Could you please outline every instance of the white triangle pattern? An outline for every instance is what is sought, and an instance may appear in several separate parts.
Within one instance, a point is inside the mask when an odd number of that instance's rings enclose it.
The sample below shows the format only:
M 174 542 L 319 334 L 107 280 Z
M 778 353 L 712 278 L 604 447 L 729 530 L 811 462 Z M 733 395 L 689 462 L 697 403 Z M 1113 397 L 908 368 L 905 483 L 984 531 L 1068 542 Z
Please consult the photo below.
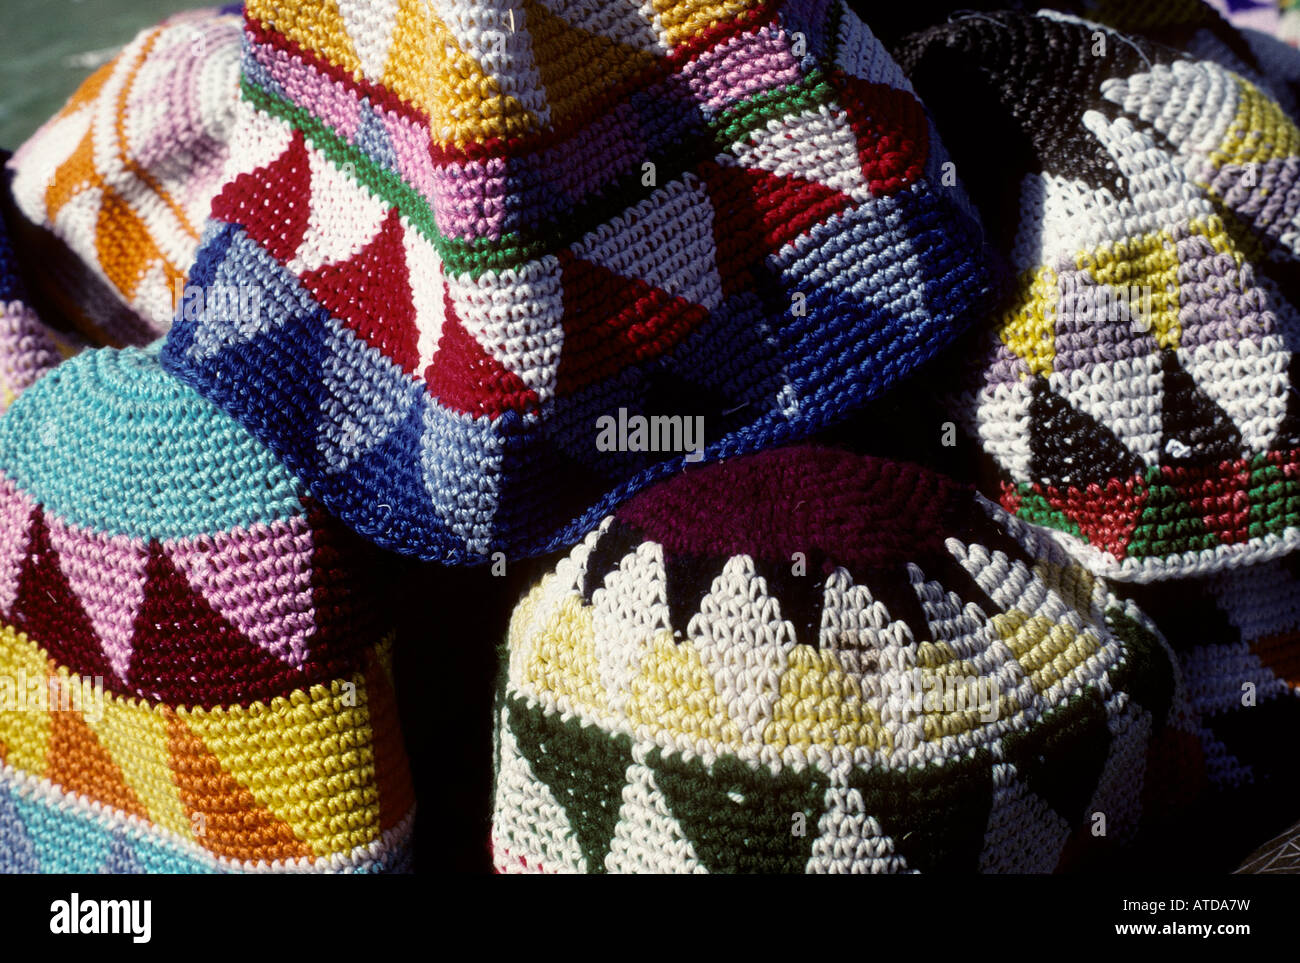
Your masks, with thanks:
M 1099 92 L 1104 98 L 1122 107 L 1124 112 L 1150 124 L 1184 155 L 1206 156 L 1218 150 L 1238 112 L 1240 93 L 1238 82 L 1230 73 L 1215 65 L 1204 62 L 1178 61 L 1170 65 L 1158 64 L 1149 71 L 1104 81 Z
M 600 265 L 626 278 L 642 280 L 672 296 L 679 297 L 712 311 L 723 302 L 722 283 L 716 265 L 716 252 L 713 233 L 713 206 L 700 179 L 692 174 L 684 178 L 656 191 L 651 197 L 584 236 L 572 249 L 575 256 Z
M 417 347 L 419 359 L 415 373 L 418 378 L 423 376 L 437 351 L 445 316 L 445 287 L 441 261 L 433 245 L 418 230 L 403 230 L 403 238 L 408 276 L 416 318 L 418 337 Z
M 1163 379 L 1160 356 L 1154 352 L 1143 356 L 1098 363 L 1087 370 L 1077 369 L 1067 372 L 1052 372 L 1047 379 L 1052 390 L 1069 401 L 1072 406 L 1111 430 L 1126 447 L 1152 466 L 1160 464 L 1162 437 Z
M 1071 834 L 1069 823 L 1051 808 L 1046 801 L 1031 791 L 1016 775 L 1014 766 L 1006 763 L 995 763 L 994 768 L 995 789 L 979 867 L 980 873 L 1008 873 L 1045 874 L 1053 872 Z
M 608 694 L 611 708 L 621 716 L 631 693 L 632 684 L 640 672 L 641 661 L 653 638 L 670 627 L 662 545 L 647 541 L 641 543 L 635 552 L 624 557 L 618 569 L 605 576 L 604 585 L 593 592 L 592 603 L 597 669 L 601 683 Z
M 531 39 L 522 0 L 499 0 L 491 4 L 469 4 L 446 0 L 427 0 L 459 45 L 461 50 L 480 65 L 484 72 L 496 80 L 502 96 L 512 97 L 537 118 L 539 127 L 548 126 L 551 117 L 545 89 L 534 61 Z
M 877 819 L 868 813 L 860 790 L 831 785 L 826 791 L 824 812 L 818 823 L 819 837 L 814 841 L 805 872 L 812 874 L 891 874 L 911 872 L 904 857 L 894 852 L 894 840 L 883 831 Z
M 499 725 L 499 754 L 494 806 L 493 829 L 497 842 L 510 850 L 511 862 L 498 852 L 496 861 L 498 869 L 508 871 L 518 865 L 516 858 L 537 856 L 542 871 L 554 873 L 583 873 L 589 870 L 564 809 L 543 782 L 534 776 L 527 761 L 522 755 L 507 722 L 507 710 L 503 709 Z
M 983 447 L 1011 476 L 1014 481 L 1024 483 L 1031 482 L 1031 463 L 1032 455 L 1028 441 L 1028 428 L 1030 421 L 1030 407 L 1032 398 L 1028 379 L 982 386 L 977 395 L 976 430 Z
M 1225 341 L 1176 350 L 1178 360 L 1201 389 L 1224 411 L 1241 433 L 1243 443 L 1258 454 L 1267 451 L 1285 417 L 1289 387 L 1287 368 L 1290 356 L 1281 337 L 1270 334 L 1263 336 L 1258 344 L 1248 338 L 1242 338 L 1235 344 Z
M 704 874 L 708 872 L 699 859 L 692 844 L 671 812 L 663 795 L 655 783 L 653 771 L 642 763 L 632 762 L 627 771 L 622 804 L 605 864 L 609 873 Z
M 770 120 L 765 127 L 757 129 L 729 148 L 726 162 L 734 166 L 761 169 L 779 175 L 813 181 L 862 201 L 869 199 L 871 194 L 861 168 L 856 139 L 845 111 L 837 106 L 822 105 L 816 108 Z
M 307 151 L 311 180 L 311 195 L 307 227 L 297 251 L 287 264 L 288 270 L 300 275 L 327 265 L 345 262 L 363 250 L 377 234 L 388 212 L 388 206 L 316 149 L 308 147 Z
M 761 746 L 780 691 L 780 678 L 788 666 L 789 653 L 796 643 L 793 624 L 782 619 L 778 601 L 766 593 L 766 581 L 757 574 L 753 560 L 745 554 L 730 557 L 701 604 L 699 613 L 692 617 L 686 629 L 705 667 L 713 677 L 716 692 L 741 734 L 741 743 Z
M 336 0 L 345 27 L 368 80 L 377 83 L 383 83 L 384 71 L 396 19 L 398 0 Z
M 563 343 L 563 292 L 558 259 L 552 255 L 516 268 L 484 273 L 477 280 L 467 275 L 448 275 L 447 285 L 456 313 L 468 333 L 491 355 L 535 392 L 543 403 L 553 396 Z

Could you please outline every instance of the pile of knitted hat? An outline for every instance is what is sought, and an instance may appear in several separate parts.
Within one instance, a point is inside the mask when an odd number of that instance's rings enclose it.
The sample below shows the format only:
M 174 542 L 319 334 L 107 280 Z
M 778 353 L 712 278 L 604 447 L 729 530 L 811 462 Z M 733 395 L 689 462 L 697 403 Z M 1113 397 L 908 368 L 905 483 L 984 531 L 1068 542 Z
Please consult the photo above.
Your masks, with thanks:
M 465 565 L 563 553 L 512 616 L 496 706 L 491 848 L 498 871 L 843 872 L 1050 871 L 1113 856 L 1213 786 L 1286 779 L 1276 751 L 1294 715 L 1300 596 L 1289 555 L 1300 541 L 1300 413 L 1290 400 L 1293 266 L 1300 253 L 1300 141 L 1285 88 L 1263 93 L 1264 63 L 1207 7 L 1118 33 L 1107 11 L 970 14 L 884 42 L 842 0 L 300 2 L 250 0 L 242 10 L 188 13 L 140 36 L 11 160 L 14 252 L 0 242 L 1 368 L 12 403 L 0 427 L 0 869 L 22 871 L 400 871 L 411 866 L 414 801 L 393 686 L 394 607 L 385 576 L 400 556 Z M 946 402 L 953 417 L 909 426 L 936 441 L 963 425 L 985 454 L 979 487 L 887 452 L 874 418 L 907 391 Z

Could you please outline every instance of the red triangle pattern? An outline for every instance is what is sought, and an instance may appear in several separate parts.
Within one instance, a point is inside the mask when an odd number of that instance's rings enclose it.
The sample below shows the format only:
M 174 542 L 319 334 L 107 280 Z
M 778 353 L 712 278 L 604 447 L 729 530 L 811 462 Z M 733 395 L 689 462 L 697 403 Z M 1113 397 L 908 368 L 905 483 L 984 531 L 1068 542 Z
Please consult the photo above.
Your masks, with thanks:
M 204 597 L 194 590 L 155 540 L 150 544 L 143 600 L 133 628 L 134 647 L 128 683 L 149 699 L 173 705 L 200 705 L 206 708 L 245 704 L 289 692 L 302 683 L 302 673 L 256 645 L 214 610 Z
M 836 70 L 832 75 L 832 84 L 837 89 L 839 102 L 849 116 L 850 126 L 854 132 L 863 174 L 872 193 L 878 196 L 896 193 L 922 177 L 929 150 L 929 128 L 927 118 L 919 101 L 909 93 L 885 84 L 869 82 Z
M 667 293 L 642 280 L 623 277 L 602 266 L 575 257 L 566 250 L 559 255 L 562 271 L 564 348 L 557 374 L 557 395 L 565 395 L 633 366 L 663 355 L 708 318 L 708 311 L 699 305 Z
M 1250 467 L 1245 459 L 1208 466 L 1183 467 L 1163 466 L 1162 473 L 1169 483 L 1175 488 L 1191 510 L 1201 517 L 1209 531 L 1215 533 L 1223 544 L 1238 544 L 1249 540 L 1250 514 L 1249 488 L 1251 483 Z
M 458 317 L 450 294 L 444 290 L 445 318 L 442 327 L 437 352 L 424 374 L 429 393 L 443 405 L 453 410 L 474 415 L 486 415 L 494 419 L 509 410 L 524 412 L 534 408 L 539 402 L 537 395 L 522 380 L 488 352 L 466 329 Z
M 820 223 L 854 205 L 846 194 L 819 183 L 757 169 L 738 168 L 709 162 L 701 166 L 699 173 L 704 178 L 714 210 L 714 236 L 717 266 L 725 296 L 731 296 L 751 288 L 754 282 L 751 267 Z
M 301 243 L 309 222 L 309 199 L 311 195 L 311 175 L 304 135 L 295 129 L 290 144 L 283 154 L 269 165 L 239 175 L 225 186 L 213 202 L 211 212 L 213 217 L 228 223 L 242 225 L 246 233 L 264 247 L 278 262 L 285 263 L 293 257 Z
M 418 330 L 404 247 L 404 232 L 397 209 L 393 207 L 373 239 L 357 254 L 345 261 L 324 266 L 301 276 L 301 281 L 327 310 L 409 374 L 414 373 L 419 363 Z
M 1127 548 L 1139 521 L 1149 493 L 1146 483 L 1140 477 L 1131 477 L 1125 480 L 1109 479 L 1104 489 L 1094 483 L 1081 490 L 1072 486 L 1064 490 L 1049 486 L 1041 488 L 1046 501 L 1077 525 L 1084 539 L 1090 544 L 1122 561 L 1126 556 Z
M 105 654 L 90 621 L 63 572 L 50 542 L 49 532 L 41 508 L 36 506 L 29 526 L 30 540 L 20 574 L 15 601 L 9 614 L 10 623 L 44 649 L 56 663 L 68 667 L 84 678 L 101 677 L 109 688 L 120 681 Z
M 1000 506 L 1011 515 L 1017 515 L 1022 501 L 1022 497 L 1015 485 L 1004 480 L 999 482 L 1001 491 L 999 501 Z

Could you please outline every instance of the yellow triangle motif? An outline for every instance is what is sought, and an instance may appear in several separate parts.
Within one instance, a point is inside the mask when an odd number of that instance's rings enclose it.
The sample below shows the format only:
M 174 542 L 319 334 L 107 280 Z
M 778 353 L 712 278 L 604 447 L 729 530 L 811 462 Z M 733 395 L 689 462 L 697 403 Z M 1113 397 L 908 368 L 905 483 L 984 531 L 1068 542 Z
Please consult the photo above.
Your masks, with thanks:
M 779 698 L 773 709 L 772 720 L 764 731 L 764 743 L 782 749 L 787 745 L 796 745 L 806 750 L 814 746 L 830 749 L 839 746 L 888 752 L 892 750 L 892 738 L 884 726 L 875 706 L 863 703 L 861 680 L 845 672 L 834 652 L 797 644 L 788 655 L 788 667 L 781 677 Z
M 552 125 L 561 125 L 593 103 L 604 91 L 616 88 L 653 66 L 657 58 L 649 53 L 626 46 L 574 26 L 549 11 L 537 0 L 524 0 L 527 28 L 531 39 L 534 61 L 546 90 Z
M 269 704 L 208 710 L 192 709 L 185 717 L 186 727 L 236 784 L 246 789 L 258 806 L 292 829 L 293 835 L 318 855 L 349 851 L 378 839 L 380 820 L 379 791 L 375 780 L 374 749 L 364 677 L 358 672 L 348 682 L 356 688 L 348 690 L 340 680 L 295 693 L 292 699 L 277 699 Z
M 246 0 L 245 13 L 250 20 L 263 23 L 305 48 L 321 55 L 335 65 L 348 72 L 357 80 L 363 79 L 362 65 L 347 31 L 336 0 L 321 0 L 308 4 L 286 4 L 270 0 Z
M 1000 338 L 1007 347 L 1026 363 L 1031 373 L 1044 376 L 1051 373 L 1055 357 L 1055 332 L 1059 294 L 1056 274 L 1050 267 L 1044 267 L 1023 276 L 1011 310 L 1004 315 L 998 327 Z
M 457 147 L 494 138 L 518 137 L 540 129 L 541 123 L 518 99 L 505 93 L 500 82 L 465 51 L 445 23 L 430 12 L 428 0 L 400 0 L 384 75 L 384 86 L 428 116 L 434 142 Z
M 663 32 L 663 38 L 670 47 L 674 47 L 715 25 L 730 21 L 742 12 L 761 5 L 764 0 L 652 0 L 652 7 L 658 15 Z
M 1099 284 L 1113 286 L 1117 295 L 1117 302 L 1142 305 L 1132 322 L 1151 333 L 1161 348 L 1173 350 L 1178 348 L 1181 336 L 1178 286 L 1179 260 L 1176 240 L 1167 230 L 1154 233 L 1106 244 L 1094 251 L 1079 254 L 1076 261 L 1078 270 L 1088 273 Z M 1136 290 L 1141 298 L 1135 302 L 1130 293 Z M 1148 308 L 1146 295 L 1150 295 Z
M 626 711 L 628 721 L 633 728 L 645 726 L 652 731 L 673 737 L 678 741 L 705 742 L 719 748 L 728 747 L 734 750 L 740 748 L 741 734 L 718 695 L 713 678 L 692 643 L 675 641 L 670 633 L 664 632 L 654 638 L 641 662 L 640 673 L 633 681 Z
M 1228 165 L 1247 165 L 1291 158 L 1300 154 L 1300 131 L 1283 112 L 1280 105 L 1247 81 L 1237 78 L 1239 100 L 1237 111 L 1221 145 L 1209 156 L 1216 169 Z M 1262 172 L 1257 172 L 1257 177 L 1262 177 Z
M 1045 616 L 1030 616 L 1025 612 L 1013 610 L 993 616 L 991 620 L 994 628 L 1012 651 L 1038 693 L 1042 694 L 1100 650 L 1102 644 L 1091 630 L 1078 631 L 1067 623 L 1055 621 Z

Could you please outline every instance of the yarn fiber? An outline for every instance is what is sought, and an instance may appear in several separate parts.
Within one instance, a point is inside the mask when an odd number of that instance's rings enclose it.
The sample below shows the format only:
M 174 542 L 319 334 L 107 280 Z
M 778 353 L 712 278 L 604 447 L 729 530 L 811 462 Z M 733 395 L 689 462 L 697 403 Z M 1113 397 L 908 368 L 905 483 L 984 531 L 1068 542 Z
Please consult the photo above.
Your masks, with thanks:
M 1171 652 L 1135 606 L 1122 601 L 1046 537 L 975 494 L 923 468 L 824 449 L 795 447 L 741 458 L 689 472 L 638 495 L 604 521 L 527 595 L 514 614 L 498 708 L 493 853 L 499 872 L 1043 872 L 1074 863 L 1097 840 L 1094 813 L 1104 812 L 1111 841 L 1130 840 L 1174 787 L 1143 779 L 1148 765 L 1190 729 Z M 983 704 L 959 700 L 950 686 L 974 681 L 986 687 Z M 942 699 L 918 698 L 949 682 Z
M 973 317 L 988 286 L 979 233 L 920 102 L 868 27 L 838 1 L 687 3 L 659 13 L 628 0 L 314 5 L 254 0 L 246 5 L 241 93 L 229 166 L 190 279 L 200 286 L 254 285 L 261 309 L 244 315 L 206 305 L 176 318 L 162 363 L 262 439 L 339 519 L 387 549 L 454 564 L 567 548 L 629 494 L 690 464 L 762 448 L 811 433 L 885 390 L 947 344 Z M 705 443 L 689 452 L 678 442 L 597 448 L 602 418 L 703 418 Z
M 376 581 L 381 563 L 370 546 L 335 523 L 258 441 L 157 366 L 157 344 L 149 349 L 94 349 L 62 363 L 21 396 L 0 421 L 0 710 L 0 869 L 25 872 L 168 871 L 392 871 L 408 865 L 414 803 L 397 716 L 390 662 L 392 627 Z
M 64 107 L 17 150 L 10 162 L 14 202 L 23 219 L 15 229 L 38 269 L 30 273 L 43 294 L 77 325 L 85 339 L 94 345 L 145 345 L 167 330 L 179 305 L 177 293 L 193 260 L 227 154 L 238 92 L 240 33 L 238 7 L 182 12 L 139 34 L 79 87 Z
M 1300 340 L 1294 297 L 1300 248 L 1300 133 L 1276 102 L 1225 68 L 1063 14 L 997 14 L 960 18 L 912 37 L 901 54 L 913 80 L 932 103 L 942 130 L 947 119 L 956 162 L 974 186 L 985 224 L 1008 224 L 997 244 L 1018 278 L 972 365 L 969 388 L 955 397 L 954 408 L 1000 470 L 1000 481 L 987 492 L 1021 518 L 1050 528 L 1094 573 L 1135 581 L 1200 574 L 1280 556 L 1300 543 L 1300 427 L 1294 352 Z M 999 171 L 972 130 L 956 133 L 972 106 L 951 96 L 953 70 L 970 82 L 956 86 L 979 101 L 1006 148 L 1007 161 Z

